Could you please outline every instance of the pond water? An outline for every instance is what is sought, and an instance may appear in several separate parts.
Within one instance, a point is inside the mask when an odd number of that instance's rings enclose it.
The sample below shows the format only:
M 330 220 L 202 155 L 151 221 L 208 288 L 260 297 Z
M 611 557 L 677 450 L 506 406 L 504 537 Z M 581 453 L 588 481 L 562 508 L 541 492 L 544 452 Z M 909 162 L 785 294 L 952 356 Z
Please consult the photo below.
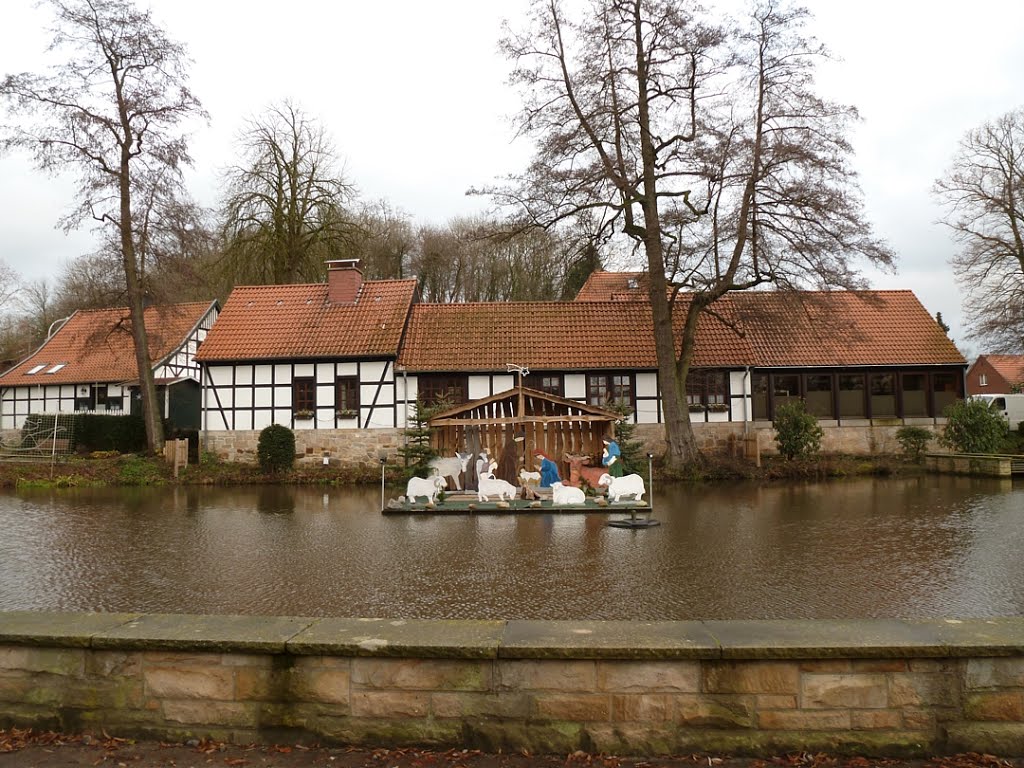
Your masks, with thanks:
M 280 487 L 63 490 L 0 495 L 0 609 L 123 611 L 410 618 L 599 619 L 712 619 L 922 617 L 986 617 L 1024 614 L 1024 483 L 925 476 L 906 479 L 863 479 L 799 485 L 676 486 L 656 488 L 655 515 L 662 526 L 637 532 L 605 526 L 616 514 L 562 514 L 479 516 L 381 516 L 379 488 L 333 489 Z

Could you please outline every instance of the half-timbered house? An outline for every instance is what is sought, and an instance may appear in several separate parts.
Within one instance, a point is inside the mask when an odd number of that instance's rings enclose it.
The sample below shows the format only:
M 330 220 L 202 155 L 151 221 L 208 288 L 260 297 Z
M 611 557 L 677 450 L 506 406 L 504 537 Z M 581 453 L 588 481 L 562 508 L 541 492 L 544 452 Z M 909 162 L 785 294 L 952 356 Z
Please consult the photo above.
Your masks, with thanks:
M 259 430 L 275 422 L 298 430 L 320 430 L 394 428 L 405 422 L 397 413 L 395 363 L 416 289 L 416 279 L 363 281 L 358 260 L 329 261 L 327 283 L 235 287 L 225 304 L 217 323 L 198 356 L 203 368 L 203 398 L 204 428 L 207 432 Z
M 694 422 L 771 421 L 777 406 L 798 398 L 821 420 L 936 419 L 950 402 L 963 395 L 964 358 L 911 291 L 815 292 L 792 293 L 752 291 L 724 296 L 700 319 L 687 388 L 689 415 Z M 398 365 L 404 379 L 402 406 L 442 398 L 457 405 L 512 388 L 508 363 L 529 367 L 528 387 L 593 405 L 619 404 L 630 409 L 636 423 L 653 424 L 663 421 L 650 307 L 642 274 L 596 273 L 572 302 L 480 303 L 414 306 Z M 674 325 L 679 343 L 688 295 L 675 295 Z
M 129 310 L 125 308 L 76 311 L 31 355 L 0 376 L 0 430 L 20 429 L 28 414 L 80 411 L 129 412 L 138 400 L 138 376 Z M 218 302 L 197 302 L 150 307 L 145 310 L 145 321 L 154 374 L 165 417 L 179 429 L 198 429 L 200 413 L 199 382 L 201 373 L 195 355 L 217 318 Z

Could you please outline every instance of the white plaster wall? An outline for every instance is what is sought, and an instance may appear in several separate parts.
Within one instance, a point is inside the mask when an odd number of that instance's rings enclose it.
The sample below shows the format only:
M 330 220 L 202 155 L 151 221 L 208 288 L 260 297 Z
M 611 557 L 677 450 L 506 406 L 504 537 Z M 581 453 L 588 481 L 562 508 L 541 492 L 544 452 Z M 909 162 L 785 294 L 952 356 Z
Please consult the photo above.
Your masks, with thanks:
M 635 374 L 635 393 L 637 397 L 657 397 L 659 393 L 658 389 L 656 373 L 650 372 L 643 372 Z
M 565 397 L 569 399 L 585 400 L 586 396 L 586 378 L 585 374 L 566 374 L 564 378 L 564 387 Z
M 493 376 L 493 390 L 494 394 L 506 391 L 516 386 L 517 376 L 511 375 L 500 374 Z
M 472 375 L 468 377 L 468 390 L 467 395 L 470 400 L 474 400 L 488 397 L 491 393 L 491 379 L 490 375 Z

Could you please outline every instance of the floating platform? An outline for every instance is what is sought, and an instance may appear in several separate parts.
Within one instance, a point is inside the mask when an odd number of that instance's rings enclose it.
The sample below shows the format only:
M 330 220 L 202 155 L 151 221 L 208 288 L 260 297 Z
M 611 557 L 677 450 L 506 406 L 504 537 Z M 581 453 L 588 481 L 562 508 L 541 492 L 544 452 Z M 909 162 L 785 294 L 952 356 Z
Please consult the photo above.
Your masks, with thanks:
M 632 501 L 609 502 L 599 503 L 595 498 L 588 498 L 584 504 L 566 505 L 554 505 L 550 497 L 533 500 L 518 498 L 505 502 L 492 501 L 486 502 L 478 501 L 475 493 L 448 492 L 444 500 L 431 505 L 419 500 L 415 503 L 401 502 L 396 499 L 390 500 L 381 512 L 386 515 L 467 515 L 482 514 L 486 515 L 521 514 L 569 514 L 604 513 L 608 514 L 627 513 L 633 517 L 652 514 L 652 509 L 649 503 Z

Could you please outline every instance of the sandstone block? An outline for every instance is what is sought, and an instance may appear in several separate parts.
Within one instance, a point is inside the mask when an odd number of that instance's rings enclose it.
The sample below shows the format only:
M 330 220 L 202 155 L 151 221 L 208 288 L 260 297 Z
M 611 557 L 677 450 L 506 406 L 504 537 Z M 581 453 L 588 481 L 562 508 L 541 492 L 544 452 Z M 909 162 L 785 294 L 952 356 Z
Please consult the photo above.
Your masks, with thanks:
M 957 700 L 956 679 L 950 675 L 903 673 L 891 675 L 889 679 L 889 694 L 890 704 L 895 707 L 934 705 L 953 706 Z
M 851 671 L 855 673 L 898 673 L 907 671 L 908 665 L 906 660 L 898 659 L 887 660 L 887 659 L 862 659 L 858 660 L 853 660 L 851 664 Z
M 801 698 L 804 709 L 835 709 L 842 708 L 875 709 L 886 707 L 888 702 L 886 679 L 882 674 L 855 674 L 825 675 L 809 674 L 803 676 Z
M 927 710 L 905 710 L 902 711 L 904 727 L 909 730 L 930 731 L 934 730 L 936 723 L 936 718 L 934 712 Z
M 753 697 L 749 696 L 681 696 L 676 698 L 676 722 L 685 727 L 713 728 L 717 729 L 752 728 L 754 720 Z
M 674 697 L 666 694 L 613 694 L 612 699 L 612 719 L 617 722 L 668 722 L 673 719 L 674 703 Z
M 542 718 L 575 722 L 602 722 L 610 720 L 611 714 L 611 703 L 610 696 L 601 694 L 537 694 L 534 698 L 535 713 Z
M 423 692 L 394 692 L 356 691 L 351 694 L 351 715 L 358 717 L 397 719 L 408 718 L 422 718 L 426 716 L 429 710 L 430 694 Z
M 148 695 L 165 699 L 200 699 L 226 701 L 232 700 L 234 695 L 234 683 L 232 670 L 221 667 L 208 667 L 182 666 L 180 667 L 164 667 L 146 668 L 144 672 L 145 690 Z
M 758 715 L 758 724 L 761 729 L 768 730 L 845 730 L 851 728 L 851 719 L 849 711 L 824 711 L 788 710 L 772 711 L 761 711 Z
M 188 700 L 165 701 L 162 706 L 164 718 L 171 723 L 186 724 L 207 727 L 254 727 L 258 725 L 257 710 L 253 704 L 233 702 Z
M 574 692 L 591 691 L 596 690 L 596 666 L 594 661 L 530 660 L 498 661 L 497 671 L 499 689 L 506 689 Z
M 903 719 L 899 710 L 855 710 L 850 713 L 852 728 L 859 730 L 893 730 L 901 728 L 903 724 Z
M 280 692 L 283 686 L 280 675 L 275 675 L 272 669 L 250 667 L 240 667 L 235 670 L 235 699 L 241 701 L 265 701 L 276 697 Z
M 617 662 L 599 662 L 597 666 L 597 682 L 599 690 L 615 692 L 671 692 L 694 693 L 699 692 L 700 680 L 700 662 L 681 661 L 646 662 L 642 661 L 619 661 Z
M 1024 688 L 1024 658 L 995 658 L 971 659 L 967 662 L 966 685 L 968 689 L 1011 688 Z
M 268 668 L 273 667 L 273 657 L 268 654 L 253 654 L 227 653 L 222 655 L 221 662 L 223 666 L 236 666 L 245 667 Z
M 964 703 L 964 713 L 967 720 L 1017 722 L 1024 722 L 1024 695 L 1020 692 L 991 692 L 989 693 L 974 693 L 967 696 Z
M 335 668 L 297 667 L 291 672 L 291 688 L 292 698 L 297 701 L 337 704 L 349 704 L 351 689 L 351 673 L 346 669 Z
M 491 674 L 492 666 L 490 661 L 426 659 L 387 659 L 357 658 L 352 660 L 352 681 L 354 685 L 368 688 L 383 689 L 481 691 L 491 689 Z
M 707 693 L 752 693 L 795 694 L 799 692 L 799 667 L 797 663 L 779 662 L 705 662 L 703 668 L 703 691 Z
M 823 674 L 839 674 L 851 672 L 851 661 L 846 659 L 827 659 L 825 660 L 809 660 L 799 662 L 799 668 L 801 672 L 805 672 Z
M 761 694 L 755 695 L 755 703 L 758 709 L 792 709 L 797 707 L 797 697 L 793 695 Z
M 39 648 L 12 646 L 0 646 L 0 671 L 22 671 L 46 673 L 65 676 L 82 674 L 84 669 L 85 649 L 75 649 Z
M 511 692 L 499 694 L 479 692 L 439 692 L 431 694 L 431 710 L 436 718 L 483 718 L 526 719 L 530 713 L 530 698 L 527 694 Z
M 94 650 L 85 656 L 85 671 L 86 675 L 104 677 L 117 676 L 121 677 L 130 676 L 140 676 L 142 668 L 142 658 L 140 654 L 115 651 Z

